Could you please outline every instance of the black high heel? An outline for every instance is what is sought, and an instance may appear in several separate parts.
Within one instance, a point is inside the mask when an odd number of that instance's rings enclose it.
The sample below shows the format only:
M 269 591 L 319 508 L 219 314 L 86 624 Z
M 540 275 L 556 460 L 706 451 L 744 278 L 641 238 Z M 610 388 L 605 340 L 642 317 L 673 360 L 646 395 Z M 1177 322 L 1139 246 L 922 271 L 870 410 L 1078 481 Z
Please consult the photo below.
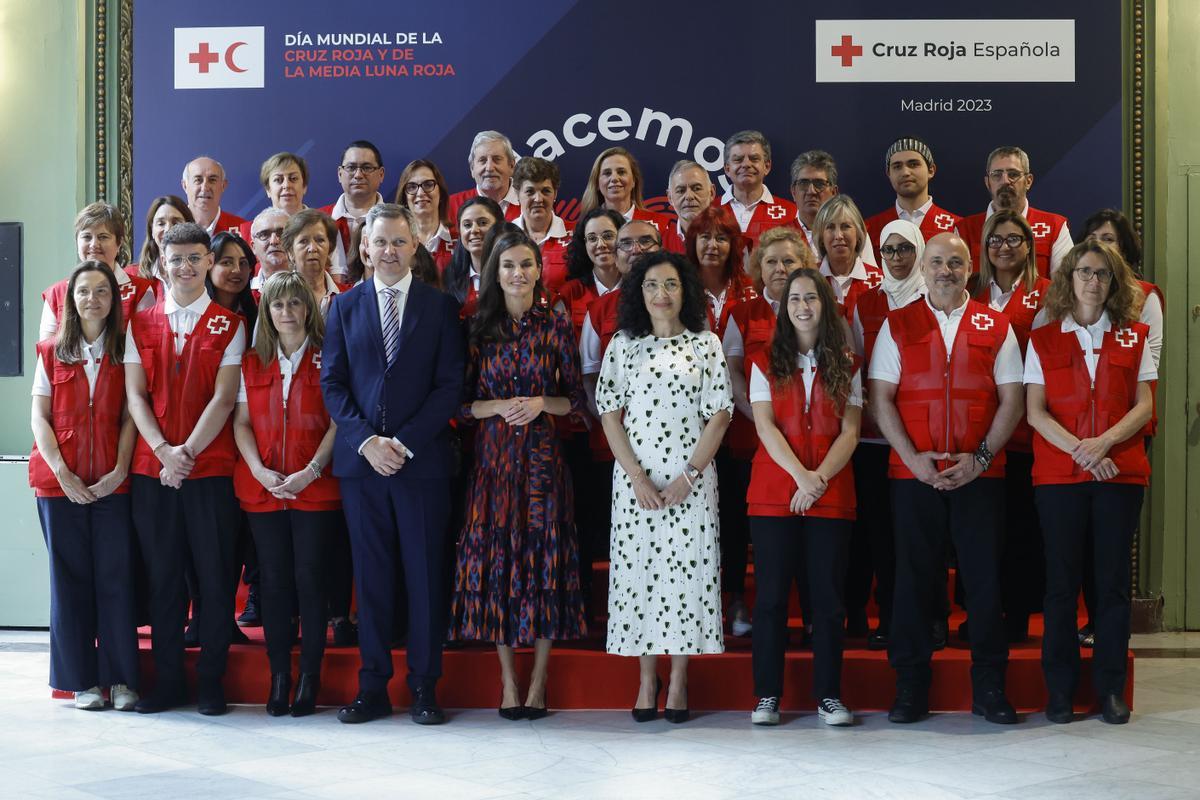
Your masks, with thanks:
M 658 712 L 658 699 L 662 689 L 662 684 L 661 679 L 656 674 L 656 686 L 654 706 L 647 709 L 640 709 L 635 707 L 631 709 L 632 715 L 635 722 L 642 723 L 656 720 Z
M 289 703 L 291 688 L 291 677 L 289 672 L 272 674 L 271 689 L 266 706 L 267 713 L 272 716 L 282 716 L 288 714 L 290 710 Z
M 687 721 L 690 716 L 688 708 L 676 709 L 666 708 L 664 705 L 663 715 L 665 720 L 670 723 L 679 724 Z
M 297 717 L 307 716 L 316 712 L 316 700 L 320 687 L 320 678 L 318 674 L 301 673 L 298 679 L 290 716 Z

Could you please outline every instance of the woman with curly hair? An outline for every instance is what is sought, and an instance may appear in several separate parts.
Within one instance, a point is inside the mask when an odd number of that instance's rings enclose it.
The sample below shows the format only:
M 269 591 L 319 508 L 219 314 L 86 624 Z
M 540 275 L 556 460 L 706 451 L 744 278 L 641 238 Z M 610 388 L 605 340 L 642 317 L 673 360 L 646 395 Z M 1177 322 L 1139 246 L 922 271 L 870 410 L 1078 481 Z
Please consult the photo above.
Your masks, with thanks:
M 1050 322 L 1032 332 L 1026 356 L 1024 377 L 1029 424 L 1034 428 L 1032 477 L 1036 502 L 1044 533 L 1047 589 L 1044 602 L 1043 670 L 1049 693 L 1046 715 L 1053 723 L 1071 722 L 1080 665 L 1076 626 L 1077 601 L 1084 571 L 1093 571 L 1096 595 L 1093 684 L 1105 723 L 1127 723 L 1130 711 L 1124 701 L 1130 617 L 1130 552 L 1150 471 L 1141 435 L 1153 407 L 1150 383 L 1158 377 L 1149 346 L 1149 326 L 1138 320 L 1145 297 L 1131 268 L 1113 246 L 1087 239 L 1071 249 L 1053 276 L 1044 307 Z M 1089 539 L 1094 547 L 1093 558 L 1084 559 Z
M 753 669 L 756 695 L 760 698 L 751 718 L 754 724 L 778 725 L 787 634 L 788 599 L 793 578 L 804 571 L 810 594 L 814 665 L 813 693 L 821 720 L 830 725 L 852 725 L 852 714 L 841 702 L 840 684 L 845 614 L 843 595 L 856 502 L 854 479 L 850 461 L 858 441 L 862 402 L 861 378 L 832 289 L 819 273 L 808 267 L 792 272 L 785 287 L 770 348 L 750 356 L 750 398 L 760 442 L 754 461 L 747 499 L 756 558 L 757 618 L 753 633 Z

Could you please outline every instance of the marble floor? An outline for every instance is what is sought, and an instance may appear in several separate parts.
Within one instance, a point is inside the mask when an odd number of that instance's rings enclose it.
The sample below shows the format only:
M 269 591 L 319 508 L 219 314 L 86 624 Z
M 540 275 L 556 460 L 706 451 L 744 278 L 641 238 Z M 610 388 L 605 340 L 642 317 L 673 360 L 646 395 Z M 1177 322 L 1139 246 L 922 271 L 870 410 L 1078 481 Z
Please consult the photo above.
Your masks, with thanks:
M 708 713 L 678 727 L 662 722 L 634 725 L 627 712 L 559 712 L 537 722 L 505 722 L 492 710 L 454 711 L 448 725 L 422 729 L 402 715 L 362 726 L 341 726 L 330 709 L 306 719 L 269 718 L 260 707 L 240 706 L 224 717 L 206 718 L 188 710 L 152 716 L 77 711 L 66 702 L 47 699 L 48 654 L 45 633 L 0 630 L 0 798 L 167 798 L 171 800 L 239 798 L 556 798 L 620 798 L 920 798 L 1086 798 L 1090 800 L 1194 798 L 1200 794 L 1200 633 L 1135 636 L 1137 706 L 1131 724 L 1113 728 L 1093 718 L 1058 727 L 1036 714 L 1015 727 L 1001 728 L 964 714 L 941 714 L 913 727 L 890 726 L 884 714 L 863 714 L 852 729 L 828 729 L 812 715 L 789 718 L 776 729 L 753 728 L 746 713 Z

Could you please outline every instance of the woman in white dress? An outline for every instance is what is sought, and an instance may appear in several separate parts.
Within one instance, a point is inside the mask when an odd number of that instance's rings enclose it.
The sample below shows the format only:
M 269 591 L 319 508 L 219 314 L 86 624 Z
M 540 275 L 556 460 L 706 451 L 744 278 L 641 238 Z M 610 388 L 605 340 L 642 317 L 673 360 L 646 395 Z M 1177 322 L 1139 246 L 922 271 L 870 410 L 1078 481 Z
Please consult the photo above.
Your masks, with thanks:
M 703 291 L 695 267 L 682 256 L 659 251 L 636 261 L 623 282 L 618 331 L 605 354 L 595 397 L 606 436 L 620 468 L 614 469 L 607 652 L 640 658 L 640 689 L 632 717 L 641 723 L 656 718 L 661 682 L 655 670 L 657 655 L 671 655 L 671 671 L 664 715 L 670 723 L 687 720 L 687 656 L 723 652 L 716 475 L 712 462 L 731 418 L 732 400 L 728 371 L 717 336 L 706 330 Z

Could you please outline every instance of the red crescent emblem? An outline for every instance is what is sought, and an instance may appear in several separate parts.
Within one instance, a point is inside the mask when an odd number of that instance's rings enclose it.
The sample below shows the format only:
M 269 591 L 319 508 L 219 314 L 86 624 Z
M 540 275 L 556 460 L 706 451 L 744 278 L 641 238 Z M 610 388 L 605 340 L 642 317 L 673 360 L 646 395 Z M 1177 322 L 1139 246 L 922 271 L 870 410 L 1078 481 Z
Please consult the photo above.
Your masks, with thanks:
M 244 68 L 241 68 L 236 65 L 233 59 L 234 54 L 238 48 L 247 44 L 246 42 L 239 41 L 232 44 L 226 49 L 224 59 L 226 65 L 232 72 L 241 73 L 248 71 Z

